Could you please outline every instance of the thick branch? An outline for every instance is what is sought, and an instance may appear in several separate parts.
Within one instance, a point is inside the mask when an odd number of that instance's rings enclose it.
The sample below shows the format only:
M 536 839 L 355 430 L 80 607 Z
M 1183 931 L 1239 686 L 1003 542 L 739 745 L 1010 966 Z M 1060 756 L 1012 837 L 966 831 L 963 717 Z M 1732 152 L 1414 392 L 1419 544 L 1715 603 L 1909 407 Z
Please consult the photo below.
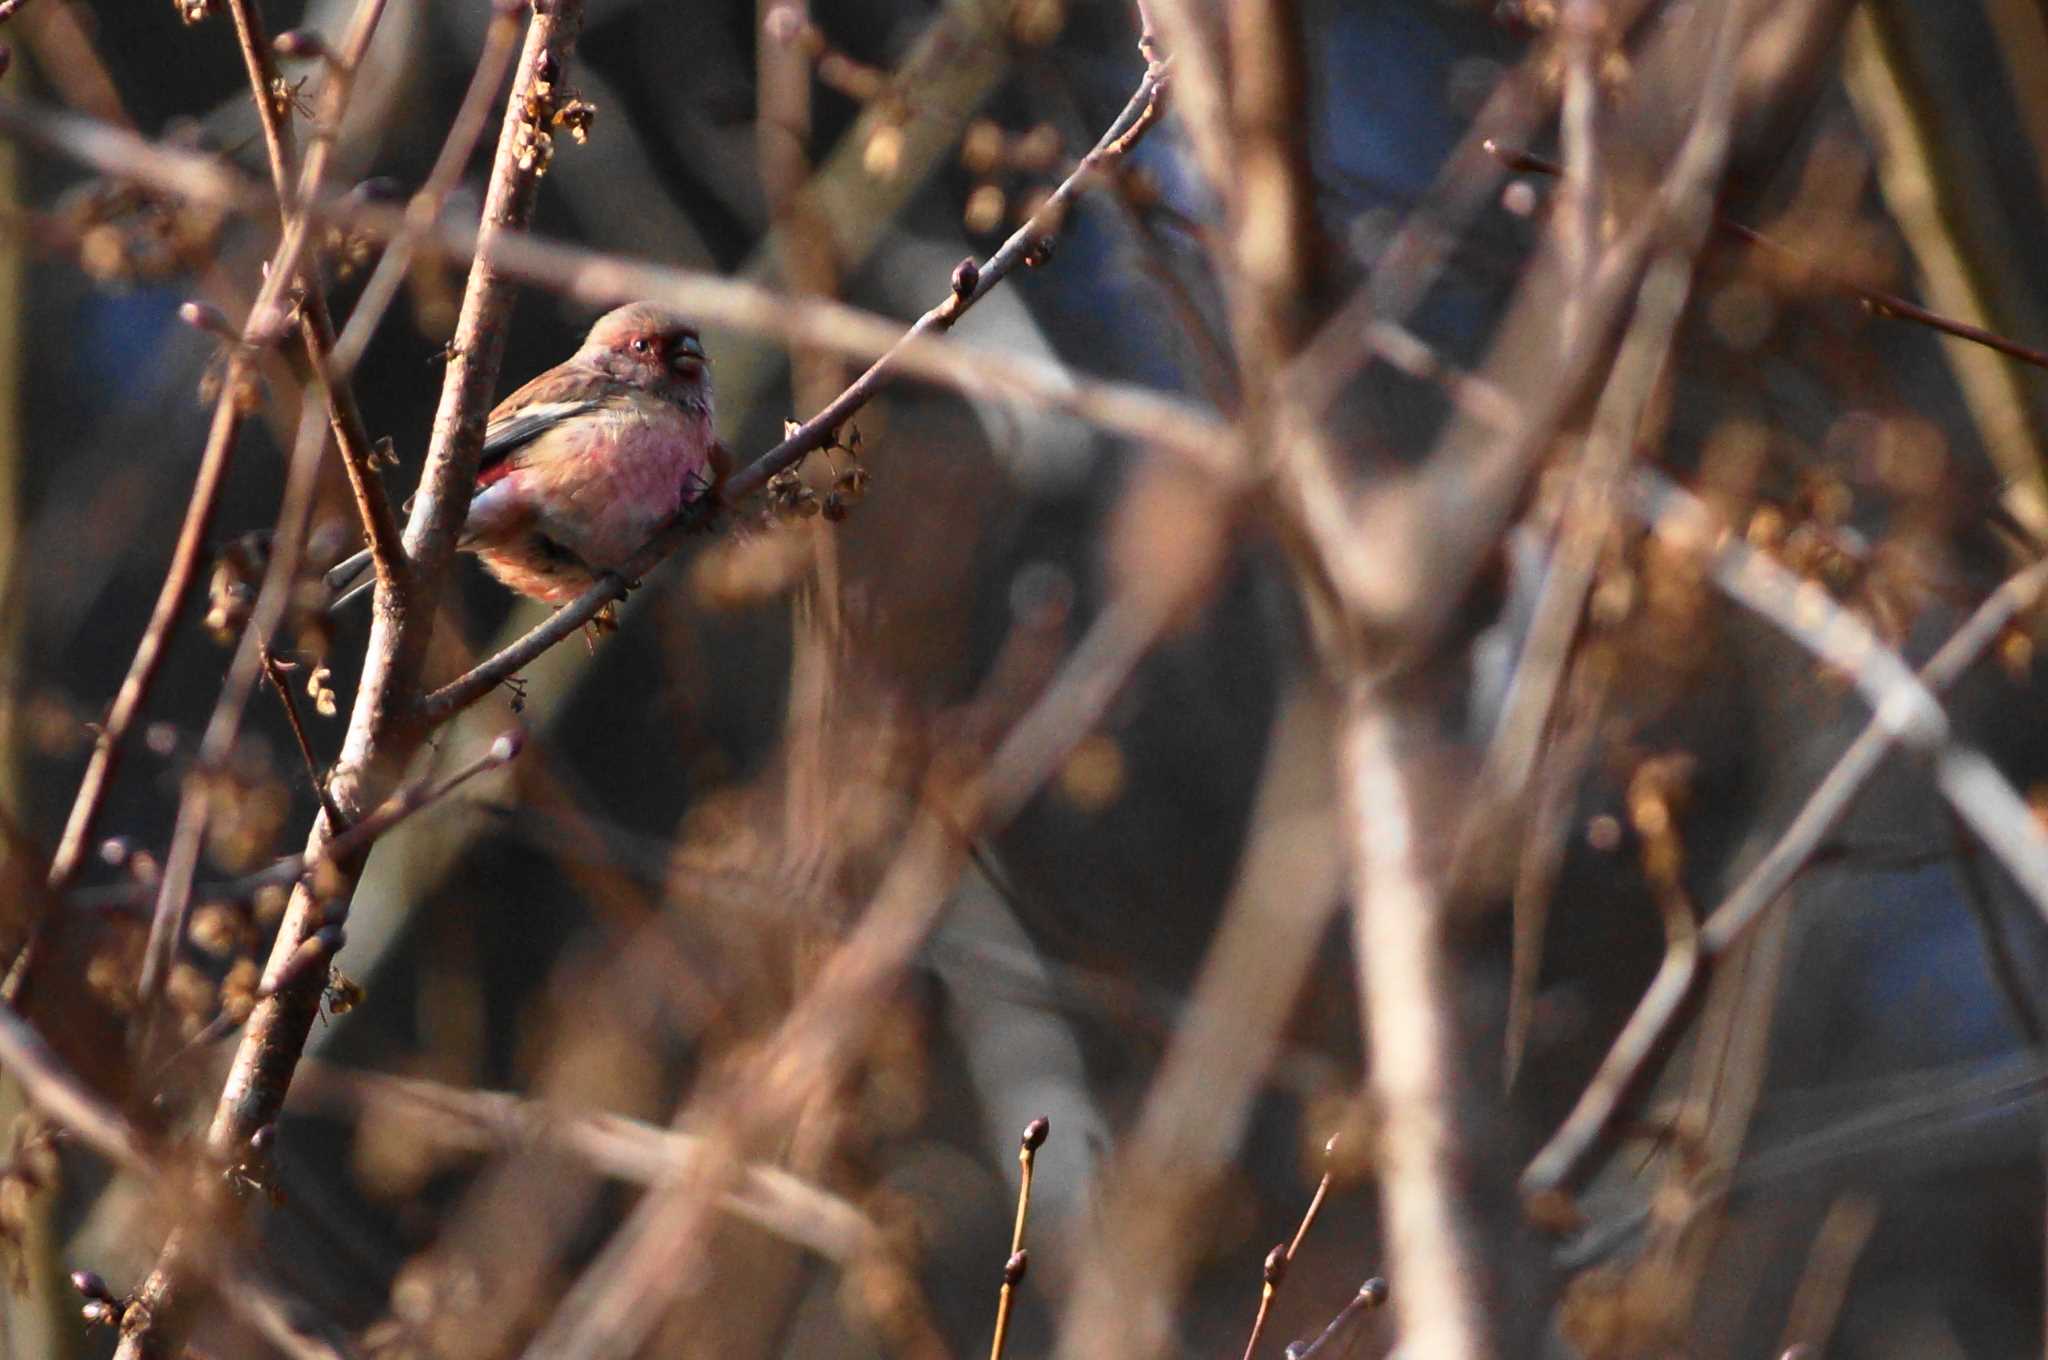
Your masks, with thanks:
M 327 894 L 316 894 L 304 883 L 293 894 L 265 971 L 265 995 L 250 1018 L 208 1134 L 208 1151 L 217 1163 L 232 1163 L 256 1131 L 276 1120 L 327 981 L 325 968 L 294 967 L 296 957 L 329 923 L 328 905 L 352 888 L 352 865 L 336 865 Z M 495 382 L 512 287 L 481 258 L 470 274 L 422 487 L 406 541 L 420 594 L 430 598 L 449 562 L 480 454 L 485 414 Z M 425 735 L 410 718 L 433 621 L 431 608 L 412 608 L 406 592 L 380 591 L 362 680 L 331 793 L 346 814 L 357 816 L 396 780 Z M 578 0 L 557 0 L 533 19 L 509 98 L 479 235 L 483 248 L 500 232 L 521 230 L 530 217 L 547 151 L 534 140 L 547 134 L 529 118 L 547 105 L 559 83 L 582 14 Z M 187 1258 L 204 1247 L 175 1231 L 142 1291 L 120 1345 L 119 1360 L 172 1355 L 194 1319 L 196 1300 L 187 1294 Z M 309 834 L 307 857 L 316 856 L 337 831 L 322 816 Z M 200 1183 L 203 1195 L 215 1194 L 211 1180 Z

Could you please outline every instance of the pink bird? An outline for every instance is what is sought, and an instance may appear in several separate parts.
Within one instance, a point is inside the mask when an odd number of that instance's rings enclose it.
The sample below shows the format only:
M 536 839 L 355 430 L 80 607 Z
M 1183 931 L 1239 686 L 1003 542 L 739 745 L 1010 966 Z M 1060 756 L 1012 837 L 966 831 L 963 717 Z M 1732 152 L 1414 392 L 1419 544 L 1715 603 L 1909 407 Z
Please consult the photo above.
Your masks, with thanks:
M 495 407 L 488 420 L 476 484 L 458 548 L 476 555 L 495 577 L 517 593 L 561 606 L 586 591 L 603 572 L 620 568 L 683 508 L 710 493 L 729 470 L 729 455 L 715 437 L 709 364 L 696 329 L 657 304 L 642 302 L 619 307 L 598 319 L 573 357 L 533 378 Z M 367 550 L 340 563 L 327 574 L 330 587 L 343 590 L 370 564 Z

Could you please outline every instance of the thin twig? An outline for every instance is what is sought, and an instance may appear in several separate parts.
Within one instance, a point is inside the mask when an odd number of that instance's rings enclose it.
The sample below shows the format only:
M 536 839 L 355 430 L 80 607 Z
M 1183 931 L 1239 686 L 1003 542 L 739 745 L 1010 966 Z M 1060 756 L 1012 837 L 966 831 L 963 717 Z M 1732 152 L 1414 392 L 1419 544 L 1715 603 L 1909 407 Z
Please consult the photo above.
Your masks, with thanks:
M 92 753 L 48 872 L 48 886 L 59 893 L 69 886 L 80 868 L 117 770 L 126 740 L 159 669 L 182 604 L 196 575 L 241 423 L 232 394 L 225 391 L 215 413 L 181 529 L 154 606 L 126 676 L 104 721 L 99 725 Z M 246 371 L 232 358 L 223 380 L 232 386 L 243 380 Z
M 344 863 L 401 823 L 444 799 L 473 779 L 502 767 L 517 756 L 523 746 L 523 735 L 515 728 L 497 736 L 482 755 L 440 779 L 423 778 L 400 789 L 313 850 L 284 857 L 244 876 L 198 886 L 194 895 L 204 900 L 246 901 L 266 887 L 291 886 L 322 865 Z M 148 884 L 124 884 L 76 892 L 67 900 L 78 909 L 102 910 L 142 904 L 156 895 Z
M 930 336 L 943 332 L 1018 266 L 1045 252 L 1083 187 L 1109 169 L 1157 119 L 1167 67 L 1149 69 L 1135 93 L 1092 150 L 1035 213 L 984 265 L 956 270 L 954 292 L 923 315 L 834 400 L 774 447 L 728 479 L 719 492 L 723 503 L 732 505 L 766 484 L 767 479 L 836 439 L 845 421 L 881 391 L 907 365 L 906 358 L 925 349 Z M 420 706 L 424 720 L 435 724 L 482 698 L 554 645 L 574 633 L 678 547 L 691 529 L 688 523 L 667 529 L 618 573 L 612 574 L 517 641 L 427 697 Z M 530 243 L 521 242 L 505 253 L 509 256 Z
M 1007 822 L 1059 767 L 1083 735 L 1094 727 L 1162 628 L 1172 601 L 1119 601 L 1099 615 L 1052 685 L 1003 741 L 981 775 L 944 768 L 929 775 L 925 804 L 859 924 L 755 1059 L 700 1104 L 708 1151 L 699 1169 L 644 1200 L 574 1286 L 526 1353 L 528 1360 L 615 1360 L 636 1353 L 672 1298 L 689 1289 L 703 1270 L 708 1214 L 739 1171 L 741 1150 L 762 1130 L 784 1123 L 810 1099 L 842 1079 L 887 991 L 936 922 L 973 839 Z
M 17 1080 L 31 1103 L 114 1164 L 125 1169 L 144 1169 L 152 1164 L 152 1155 L 140 1134 L 108 1106 L 69 1069 L 25 1019 L 9 1008 L 0 1007 L 0 1065 Z
M 0 1069 L 12 1075 L 29 1097 L 29 1101 L 74 1137 L 121 1169 L 160 1185 L 166 1178 L 167 1166 L 138 1129 L 96 1094 L 60 1060 L 28 1022 L 8 1008 L 0 1007 Z M 291 1310 L 265 1285 L 232 1267 L 209 1252 L 205 1264 L 210 1271 L 230 1273 L 233 1284 L 224 1292 L 232 1305 L 293 1360 L 334 1360 L 340 1353 L 331 1346 L 307 1336 L 289 1321 Z
M 1717 231 L 1796 265 L 1800 272 L 1860 300 L 1871 315 L 1908 321 L 1980 345 L 2032 366 L 2048 369 L 2048 350 L 2033 347 L 1982 327 L 1942 315 L 1891 292 L 1874 288 L 1818 259 L 1806 255 L 1725 214 L 1715 214 L 1714 224 Z M 1489 142 L 1485 149 L 1511 171 L 1556 177 L 1564 175 L 1563 167 L 1539 155 Z
M 1289 1353 L 1293 1360 L 1312 1360 L 1325 1355 L 1331 1348 L 1341 1346 L 1340 1356 L 1348 1353 L 1354 1339 L 1352 1332 L 1362 1317 L 1384 1306 L 1390 1292 L 1386 1281 L 1378 1276 L 1368 1279 L 1315 1339 L 1299 1349 L 1290 1346 Z
M 1659 973 L 1568 1117 L 1524 1171 L 1521 1182 L 1525 1195 L 1544 1196 L 1570 1185 L 1609 1139 L 1626 1103 L 1668 1052 L 1711 961 L 1743 937 L 1762 913 L 1820 852 L 1851 803 L 1901 738 L 1902 714 L 1882 708 L 1884 687 L 1878 685 L 1880 710 L 1844 751 L 1767 853 L 1701 925 L 1697 964 Z M 1936 696 L 1954 687 L 2016 617 L 2034 608 L 2048 591 L 2048 560 L 2014 574 L 1989 595 L 1918 673 L 1918 685 Z M 1375 327 L 1371 341 L 1382 354 L 1418 376 L 1444 380 L 1446 390 L 1467 412 L 1507 435 L 1522 423 L 1512 398 L 1483 379 L 1456 370 L 1420 340 L 1392 325 Z M 1775 577 L 1753 593 L 1761 602 L 1775 589 L 1808 608 L 1819 602 L 1828 621 L 1839 622 L 1841 613 L 1798 581 Z M 1875 646 L 1859 623 L 1855 642 L 1838 657 L 1852 672 Z M 1687 537 L 1696 543 L 1718 541 L 1709 523 L 1694 522 Z M 1653 485 L 1660 494 L 1677 490 L 1659 478 Z
M 230 348 L 222 389 L 183 524 L 152 613 L 127 674 L 99 732 L 47 877 L 51 887 L 60 891 L 69 886 L 78 871 L 116 773 L 123 746 L 154 680 L 182 603 L 193 582 L 239 431 L 246 386 L 253 374 L 252 344 L 258 336 L 258 319 L 275 306 L 297 274 L 306 232 L 281 242 L 269 264 L 264 284 L 243 331 L 243 343 Z M 359 14 L 374 20 L 383 0 L 367 0 Z M 290 167 L 289 158 L 273 157 L 281 184 Z M 268 93 L 260 84 L 254 95 L 260 105 L 266 104 Z M 269 62 L 268 45 L 261 45 L 261 60 Z M 365 45 L 372 22 L 361 30 Z
M 337 827 L 346 827 L 346 821 L 327 792 L 325 779 L 312 746 L 284 668 L 268 647 L 264 646 L 260 653 L 263 673 L 278 697 L 298 749 L 311 786 L 330 822 Z
M 2027 1046 L 2039 1052 L 2048 1046 L 2048 1013 L 2037 972 L 2025 966 L 2015 953 L 2000 906 L 1982 862 L 1982 853 L 1959 817 L 1951 811 L 1949 818 L 1954 848 L 1950 862 L 1966 906 L 1971 912 L 1985 955 L 1987 970 L 2005 1003 L 2014 1027 Z
M 1002 1360 L 1007 1336 L 1014 1295 L 1025 1276 L 1028 1266 L 1028 1256 L 1024 1244 L 1036 1151 L 1043 1143 L 1049 1131 L 1049 1120 L 1041 1116 L 1031 1121 L 1021 1137 L 1019 1153 L 1020 1183 L 1010 1251 L 1005 1264 L 991 1346 L 990 1360 Z
M 509 1151 L 538 1143 L 567 1152 L 605 1175 L 653 1187 L 688 1172 L 701 1153 L 703 1140 L 696 1135 L 613 1114 L 570 1113 L 510 1093 L 461 1089 L 425 1079 L 360 1071 L 316 1061 L 303 1064 L 288 1108 L 343 1108 L 368 1116 L 416 1119 L 422 1136 L 433 1147 L 472 1152 Z M 878 1228 L 860 1208 L 839 1196 L 770 1165 L 750 1165 L 722 1205 L 729 1212 L 840 1264 L 852 1265 L 877 1248 Z
M 406 542 L 415 581 L 430 597 L 449 564 L 481 452 L 484 417 L 496 379 L 513 288 L 481 257 L 471 270 L 426 466 Z M 250 1017 L 207 1136 L 207 1150 L 216 1164 L 231 1164 L 257 1130 L 276 1120 L 326 984 L 325 970 L 295 967 L 296 957 L 325 925 L 328 894 L 314 894 L 303 883 L 292 895 L 266 968 L 262 998 Z M 412 611 L 406 592 L 382 590 L 358 694 L 330 792 L 346 814 L 373 804 L 423 741 L 426 733 L 409 720 L 433 624 L 433 610 Z M 496 234 L 523 228 L 531 217 L 543 164 L 534 149 L 530 110 L 545 107 L 581 22 L 580 0 L 556 0 L 532 18 L 500 134 L 479 237 L 482 255 Z M 175 1230 L 140 1293 L 135 1325 L 124 1331 L 118 1360 L 138 1360 L 174 1350 L 191 1326 L 199 1300 L 189 1288 L 188 1259 L 205 1249 L 187 1231 Z M 338 832 L 321 817 L 308 836 L 308 856 L 317 854 Z M 344 895 L 353 882 L 346 865 L 337 865 L 335 891 Z M 201 1193 L 220 1193 L 208 1180 Z
M 1856 796 L 1903 736 L 1897 712 L 1881 708 L 1835 763 L 1767 853 L 1701 925 L 1697 963 L 1668 978 L 1661 973 L 1619 1035 L 1569 1116 L 1525 1170 L 1521 1181 L 1526 1194 L 1542 1194 L 1567 1187 L 1609 1137 L 1625 1102 L 1663 1058 L 1711 963 L 1746 934 L 1765 909 L 1780 896 L 1823 845 Z M 2048 561 L 2028 567 L 1993 592 L 1923 667 L 1916 682 L 1922 693 L 1942 694 L 1954 686 L 2018 613 L 2033 606 L 2048 588 Z M 1799 583 L 1774 580 L 1769 588 L 1786 590 L 1790 599 L 1811 602 L 1816 598 Z
M 265 666 L 269 639 L 282 622 L 298 572 L 328 428 L 345 425 L 316 366 L 313 382 L 303 395 L 299 426 L 262 583 L 183 789 L 137 981 L 139 1018 L 132 1031 L 144 1070 L 155 1066 L 161 994 L 185 934 L 199 860 L 215 804 L 213 783 L 236 743 L 248 700 Z M 284 228 L 272 270 L 244 328 L 245 348 L 262 349 L 277 343 L 295 312 L 317 365 L 327 337 L 310 319 L 321 298 L 317 262 L 308 262 L 295 296 L 270 291 L 279 268 L 295 274 L 310 245 L 313 217 L 292 205 L 318 197 L 333 150 L 333 136 L 318 137 L 302 166 L 295 165 L 296 148 L 288 118 L 276 95 L 281 85 L 258 0 L 228 0 L 271 160 Z M 354 71 L 366 57 L 386 0 L 360 0 L 352 19 L 341 62 L 331 70 L 321 103 L 324 123 L 337 128 L 346 111 Z M 324 786 L 319 793 L 323 810 L 335 807 Z
M 493 98 L 518 47 L 520 4 L 502 2 L 495 5 L 472 78 L 428 176 L 404 208 L 408 227 L 387 242 L 377 265 L 363 289 L 329 358 L 329 376 L 351 374 L 404 280 L 423 236 L 436 224 L 448 196 L 456 186 L 488 123 Z
M 1261 1294 L 1253 1325 L 1243 1353 L 1243 1360 L 1252 1360 L 1268 1319 L 1271 1307 L 1287 1271 L 1319 1213 L 1332 1184 L 1333 1174 L 1327 1165 L 1335 1150 L 1339 1135 L 1333 1135 L 1325 1142 L 1324 1153 L 1326 1167 L 1293 1236 L 1287 1242 L 1276 1245 L 1263 1262 Z
M 300 166 L 289 110 L 277 95 L 284 87 L 258 0 L 228 0 L 270 161 L 274 188 L 284 234 L 276 254 L 294 264 L 309 251 L 318 219 L 309 206 L 320 201 L 358 71 L 366 60 L 387 0 L 361 0 L 336 60 L 329 62 L 315 118 L 312 147 Z M 336 341 L 316 258 L 296 278 L 297 299 L 258 299 L 249 316 L 248 340 L 259 349 L 275 344 L 295 316 L 309 367 L 327 397 L 327 409 L 379 580 L 396 589 L 404 586 L 404 568 L 396 522 L 375 469 L 372 446 L 346 374 L 331 374 L 328 357 Z
M 1108 431 L 1167 450 L 1230 486 L 1238 482 L 1229 428 L 1184 399 L 1133 385 L 1083 378 L 1061 364 L 1005 353 L 1000 356 L 928 333 L 913 337 L 897 322 L 829 300 L 800 297 L 714 274 L 633 260 L 522 233 L 494 237 L 490 261 L 499 272 L 588 307 L 603 308 L 646 298 L 709 323 L 890 364 L 888 377 L 926 380 L 972 395 L 1014 400 L 1072 413 Z M 243 179 L 208 158 L 162 146 L 74 114 L 0 100 L 0 131 L 114 175 L 201 202 L 246 213 L 270 202 Z M 402 211 L 332 195 L 311 206 L 320 219 L 373 239 L 391 239 L 406 229 Z M 731 500 L 828 440 L 829 411 L 806 423 L 804 442 L 785 441 L 751 465 L 747 482 L 729 479 L 724 489 Z M 421 240 L 421 249 L 450 262 L 473 260 L 479 252 L 477 227 L 445 222 Z
M 242 901 L 265 887 L 293 884 L 321 865 L 344 863 L 369 847 L 392 828 L 443 799 L 474 778 L 503 767 L 518 756 L 524 742 L 516 730 L 496 737 L 484 754 L 437 781 L 423 780 L 405 787 L 351 823 L 338 823 L 338 833 L 305 853 L 285 858 L 262 870 L 208 889 L 208 897 Z
M 2016 1067 L 2003 1063 L 1987 1073 L 1979 1061 L 1961 1065 L 1970 1071 L 1958 1078 L 1922 1071 L 1912 1075 L 1913 1094 L 1844 1116 L 1818 1129 L 1745 1156 L 1728 1177 L 1702 1182 L 1685 1210 L 1688 1219 L 1790 1184 L 1809 1191 L 1823 1176 L 1871 1159 L 1876 1152 L 1920 1145 L 1953 1148 L 1972 1133 L 1981 1133 L 1989 1117 L 2028 1115 L 2022 1138 L 2034 1139 L 2035 1108 L 2048 1094 L 2048 1069 L 2036 1058 Z M 1591 1226 L 1562 1249 L 1555 1259 L 1559 1270 L 1572 1273 L 1599 1264 L 1630 1244 L 1660 1210 L 1643 1202 Z M 1892 1183 L 1892 1173 L 1879 1167 L 1880 1184 Z

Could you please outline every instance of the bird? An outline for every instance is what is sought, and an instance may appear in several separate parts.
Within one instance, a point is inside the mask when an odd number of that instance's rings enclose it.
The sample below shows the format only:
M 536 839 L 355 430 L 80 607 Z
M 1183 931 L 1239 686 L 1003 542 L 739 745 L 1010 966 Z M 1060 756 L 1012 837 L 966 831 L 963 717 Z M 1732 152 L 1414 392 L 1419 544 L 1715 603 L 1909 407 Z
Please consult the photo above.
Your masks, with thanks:
M 618 570 L 688 505 L 706 505 L 731 467 L 731 457 L 715 435 L 711 369 L 697 329 L 672 310 L 645 300 L 618 307 L 599 318 L 571 358 L 533 378 L 500 402 L 489 416 L 474 490 L 457 548 L 474 555 L 495 578 L 518 594 L 558 607 L 580 596 L 606 572 Z M 370 586 L 356 583 L 371 563 L 367 548 L 336 565 L 325 577 L 338 606 Z

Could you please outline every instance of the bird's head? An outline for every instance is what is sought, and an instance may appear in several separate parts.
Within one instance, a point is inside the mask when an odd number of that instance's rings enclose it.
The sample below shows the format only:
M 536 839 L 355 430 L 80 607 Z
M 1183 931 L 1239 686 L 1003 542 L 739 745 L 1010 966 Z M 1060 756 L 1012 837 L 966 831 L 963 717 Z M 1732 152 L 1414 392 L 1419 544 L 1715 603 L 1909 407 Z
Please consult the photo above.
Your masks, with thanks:
M 643 302 L 620 307 L 602 316 L 592 327 L 577 356 L 618 380 L 678 401 L 710 408 L 710 366 L 697 329 L 675 313 L 653 303 Z

